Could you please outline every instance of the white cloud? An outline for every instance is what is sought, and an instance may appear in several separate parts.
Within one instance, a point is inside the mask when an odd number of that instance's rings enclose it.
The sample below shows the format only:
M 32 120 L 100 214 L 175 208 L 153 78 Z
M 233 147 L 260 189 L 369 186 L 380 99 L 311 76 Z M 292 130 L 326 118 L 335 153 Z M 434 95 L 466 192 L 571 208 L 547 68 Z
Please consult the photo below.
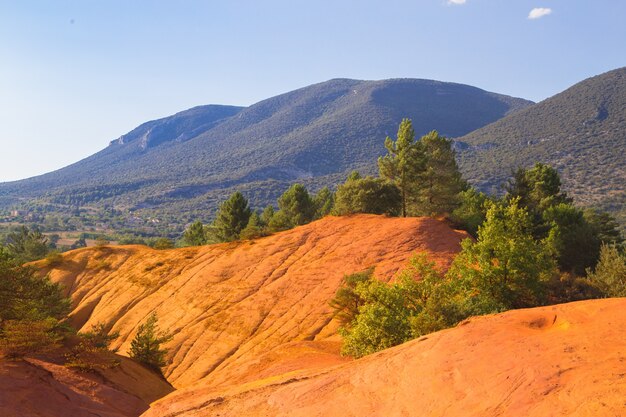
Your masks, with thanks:
M 548 15 L 552 13 L 552 9 L 548 8 L 533 8 L 530 12 L 528 16 L 528 19 L 538 19 L 544 16 Z
M 448 0 L 447 3 L 447 4 L 451 5 L 452 4 L 457 5 L 461 5 L 466 3 L 466 0 Z

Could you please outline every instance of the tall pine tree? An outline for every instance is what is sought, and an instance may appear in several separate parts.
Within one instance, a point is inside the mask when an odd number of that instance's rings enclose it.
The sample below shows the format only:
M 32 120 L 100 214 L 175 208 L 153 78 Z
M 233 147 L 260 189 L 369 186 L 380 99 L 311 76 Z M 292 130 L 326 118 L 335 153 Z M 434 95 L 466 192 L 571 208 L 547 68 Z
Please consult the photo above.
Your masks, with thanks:
M 455 152 L 452 146 L 452 141 L 439 135 L 437 131 L 432 131 L 426 135 L 422 137 L 419 143 L 425 158 L 425 165 L 423 170 L 419 173 L 415 192 L 416 196 L 414 209 L 410 210 L 415 214 L 432 215 L 452 212 L 460 203 L 460 193 L 468 187 L 462 177 L 455 159 Z
M 252 213 L 247 201 L 241 193 L 237 191 L 230 196 L 228 200 L 224 201 L 219 207 L 216 217 L 213 223 L 213 230 L 216 237 L 221 241 L 225 242 L 239 239 L 241 231 L 245 228 L 248 223 Z
M 381 177 L 390 181 L 399 188 L 401 196 L 401 213 L 403 217 L 407 217 L 409 203 L 413 194 L 412 191 L 416 184 L 420 172 L 423 171 L 425 162 L 423 153 L 418 145 L 415 141 L 415 133 L 410 119 L 403 119 L 399 127 L 396 140 L 394 142 L 390 137 L 386 137 L 385 144 L 388 154 L 378 159 L 379 172 Z

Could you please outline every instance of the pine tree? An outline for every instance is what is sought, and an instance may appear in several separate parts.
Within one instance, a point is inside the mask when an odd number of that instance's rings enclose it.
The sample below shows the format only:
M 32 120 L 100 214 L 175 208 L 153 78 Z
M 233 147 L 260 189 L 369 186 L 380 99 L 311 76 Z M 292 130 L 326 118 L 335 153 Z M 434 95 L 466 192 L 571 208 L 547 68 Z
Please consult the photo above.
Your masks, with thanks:
M 322 218 L 325 216 L 329 215 L 332 210 L 334 203 L 334 193 L 327 187 L 323 187 L 315 196 L 313 200 L 316 209 L 315 218 L 318 219 Z
M 205 226 L 203 225 L 201 221 L 196 221 L 189 226 L 185 231 L 183 235 L 183 240 L 186 246 L 199 246 L 203 245 L 207 243 L 207 239 Z
M 269 204 L 271 205 L 266 206 L 261 215 L 260 218 L 261 225 L 265 227 L 269 226 L 269 224 L 271 220 L 275 213 L 275 209 L 274 209 L 273 205 Z
M 158 319 L 156 313 L 154 312 L 148 317 L 147 321 L 139 326 L 136 336 L 131 342 L 131 346 L 128 352 L 130 357 L 158 371 L 166 364 L 165 360 L 168 350 L 161 348 L 161 344 L 169 342 L 173 337 L 170 333 L 159 332 L 157 323 Z
M 616 245 L 611 245 L 603 244 L 600 251 L 599 261 L 594 270 L 588 269 L 587 274 L 590 281 L 599 287 L 606 296 L 611 297 L 626 297 L 626 253 L 621 252 Z
M 399 188 L 401 196 L 401 212 L 403 217 L 407 217 L 409 203 L 412 196 L 412 190 L 415 186 L 420 172 L 424 170 L 424 158 L 423 153 L 418 145 L 415 141 L 415 133 L 410 119 L 403 119 L 399 126 L 397 137 L 395 143 L 390 137 L 386 137 L 385 144 L 388 154 L 383 157 L 379 157 L 378 162 L 380 177 L 389 180 Z
M 261 237 L 266 235 L 264 228 L 261 223 L 260 216 L 255 212 L 253 212 L 246 227 L 241 231 L 240 236 L 241 239 L 253 239 Z
M 215 236 L 222 242 L 232 241 L 238 239 L 242 230 L 247 226 L 252 212 L 248 205 L 248 202 L 240 192 L 234 192 L 229 198 L 220 205 L 213 224 Z
M 30 229 L 22 225 L 19 230 L 19 231 L 11 233 L 6 237 L 6 248 L 10 255 L 14 257 L 19 263 L 24 263 L 44 258 L 50 249 L 48 238 L 37 228 Z
M 415 207 L 412 211 L 417 214 L 428 215 L 433 215 L 452 212 L 460 203 L 460 194 L 467 186 L 462 177 L 455 159 L 455 153 L 452 147 L 452 141 L 439 135 L 437 131 L 432 131 L 421 138 L 419 145 L 425 157 L 425 167 L 419 174 L 416 183 L 416 196 Z
M 314 203 L 305 187 L 301 184 L 294 184 L 284 193 L 278 198 L 278 204 L 280 211 L 289 223 L 290 227 L 294 227 L 308 223 L 313 220 L 316 210 L 315 204 Z

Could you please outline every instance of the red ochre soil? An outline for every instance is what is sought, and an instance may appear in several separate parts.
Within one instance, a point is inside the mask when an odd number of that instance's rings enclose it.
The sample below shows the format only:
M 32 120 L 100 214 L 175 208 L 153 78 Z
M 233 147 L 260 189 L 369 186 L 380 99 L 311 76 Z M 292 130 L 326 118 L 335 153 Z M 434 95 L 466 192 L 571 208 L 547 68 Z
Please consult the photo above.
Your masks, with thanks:
M 159 376 L 125 357 L 117 357 L 122 362 L 114 368 L 92 372 L 78 372 L 49 360 L 29 358 L 15 361 L 0 360 L 0 416 L 5 417 L 125 417 L 136 416 L 147 410 L 151 402 L 173 391 L 172 387 Z
M 143 417 L 203 416 L 233 417 L 238 416 L 342 417 L 379 416 L 391 417 L 410 416 L 438 417 L 497 416 L 543 417 L 550 416 L 626 416 L 626 299 L 603 299 L 508 312 L 496 315 L 473 318 L 454 328 L 432 334 L 359 360 L 321 370 L 306 370 L 220 390 L 203 387 L 191 387 L 175 392 L 153 404 Z
M 248 382 L 264 376 L 306 368 L 326 367 L 346 360 L 338 355 L 340 342 L 329 302 L 341 284 L 343 275 L 375 267 L 375 275 L 388 280 L 417 252 L 423 252 L 444 269 L 460 249 L 460 241 L 468 236 L 463 232 L 455 231 L 443 222 L 428 218 L 389 218 L 371 215 L 359 215 L 350 217 L 331 217 L 291 230 L 257 240 L 182 249 L 158 251 L 142 246 L 87 248 L 65 254 L 63 263 L 50 271 L 51 278 L 65 286 L 75 306 L 71 316 L 77 328 L 86 330 L 100 321 L 121 334 L 116 345 L 121 353 L 125 353 L 140 324 L 153 312 L 157 313 L 159 327 L 174 333 L 174 340 L 167 344 L 170 364 L 163 369 L 168 381 L 178 389 L 200 381 L 213 387 Z
M 144 416 L 448 416 L 626 416 L 626 299 L 611 299 L 508 312 L 498 315 L 471 319 L 463 325 L 354 361 L 339 356 L 340 341 L 328 302 L 341 284 L 343 275 L 375 267 L 375 276 L 389 281 L 415 253 L 425 253 L 443 269 L 447 268 L 467 234 L 453 230 L 441 221 L 425 218 L 390 218 L 362 215 L 327 219 L 258 240 L 191 248 L 159 251 L 140 246 L 88 248 L 65 253 L 63 263 L 51 270 L 40 263 L 43 272 L 64 285 L 73 302 L 72 322 L 82 330 L 103 322 L 122 335 L 114 345 L 124 355 L 139 325 L 154 311 L 158 314 L 160 327 L 174 333 L 174 340 L 166 345 L 171 353 L 164 374 L 178 390 L 153 403 Z M 28 372 L 33 363 L 2 364 L 0 375 L 11 372 L 19 376 Z M 34 404 L 48 388 L 36 385 L 20 394 Z M 90 399 L 103 404 L 99 393 L 69 400 L 79 404 Z M 130 406 L 123 412 L 99 416 L 138 415 Z M 129 393 L 146 383 L 140 378 L 126 389 Z M 22 369 L 6 371 L 8 365 Z

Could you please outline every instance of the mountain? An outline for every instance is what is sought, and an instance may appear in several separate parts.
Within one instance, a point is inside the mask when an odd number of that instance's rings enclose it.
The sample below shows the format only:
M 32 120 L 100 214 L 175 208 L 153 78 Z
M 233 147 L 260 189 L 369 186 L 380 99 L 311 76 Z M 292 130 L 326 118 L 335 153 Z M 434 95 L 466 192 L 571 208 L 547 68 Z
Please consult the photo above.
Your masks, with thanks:
M 561 175 L 565 189 L 579 204 L 599 207 L 616 215 L 622 224 L 626 224 L 626 161 L 624 154 L 626 147 L 626 68 L 620 68 L 585 80 L 550 98 L 506 117 L 457 139 L 457 146 L 461 169 L 466 177 L 483 190 L 493 192 L 502 192 L 500 187 L 517 167 L 528 167 L 537 162 L 547 163 L 557 168 Z
M 208 220 L 219 201 L 236 189 L 243 190 L 257 207 L 270 203 L 294 181 L 304 182 L 314 189 L 341 181 L 352 168 L 372 172 L 376 157 L 384 153 L 384 136 L 395 134 L 402 117 L 412 118 L 418 136 L 435 129 L 448 136 L 461 136 L 528 106 L 532 102 L 488 92 L 471 86 L 427 80 L 405 79 L 374 81 L 335 79 L 274 97 L 245 108 L 218 106 L 206 106 L 192 109 L 167 118 L 147 123 L 114 141 L 104 150 L 68 167 L 34 178 L 0 185 L 0 207 L 11 207 L 22 201 L 48 210 L 74 213 L 78 205 L 92 209 L 105 206 L 152 215 L 180 224 L 200 218 Z

